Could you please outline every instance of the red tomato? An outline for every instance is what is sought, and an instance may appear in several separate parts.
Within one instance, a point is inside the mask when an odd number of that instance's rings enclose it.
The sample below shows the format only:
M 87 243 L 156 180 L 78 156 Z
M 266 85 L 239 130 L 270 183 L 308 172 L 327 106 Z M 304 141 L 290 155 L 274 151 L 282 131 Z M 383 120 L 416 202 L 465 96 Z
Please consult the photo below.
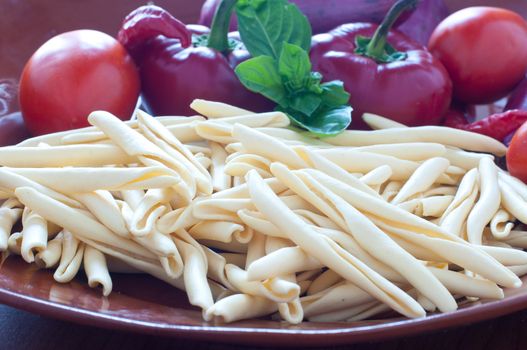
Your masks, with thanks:
M 512 139 L 507 151 L 506 156 L 507 167 L 510 173 L 514 176 L 520 179 L 527 184 L 527 121 L 516 131 Z
M 36 135 L 88 126 L 87 115 L 94 110 L 106 110 L 124 120 L 130 118 L 136 104 L 140 90 L 140 83 L 138 71 L 130 56 L 119 42 L 107 34 L 92 30 L 77 30 L 55 36 L 41 46 L 28 61 L 22 73 L 19 89 L 20 107 L 27 126 L 32 134 Z
M 444 65 L 452 78 L 454 97 L 460 101 L 473 104 L 489 103 L 505 96 L 520 82 L 527 70 L 527 22 L 517 13 L 504 9 L 489 7 L 469 7 L 454 13 L 441 22 L 434 31 L 429 42 L 429 49 Z

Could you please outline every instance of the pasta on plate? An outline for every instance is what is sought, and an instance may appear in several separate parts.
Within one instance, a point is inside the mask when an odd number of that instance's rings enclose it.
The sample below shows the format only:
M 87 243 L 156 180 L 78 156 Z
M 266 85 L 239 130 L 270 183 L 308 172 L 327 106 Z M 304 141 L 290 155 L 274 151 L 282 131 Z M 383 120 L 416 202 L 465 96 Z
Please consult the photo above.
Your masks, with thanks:
M 503 288 L 518 288 L 522 283 L 518 276 L 527 273 L 527 233 L 520 224 L 527 222 L 527 186 L 494 164 L 494 156 L 504 156 L 506 146 L 485 136 L 438 126 L 411 128 L 372 114 L 363 117 L 374 131 L 345 131 L 337 136 L 317 139 L 294 128 L 283 112 L 255 113 L 217 102 L 195 100 L 191 106 L 200 116 L 188 117 L 153 117 L 138 109 L 134 121 L 123 122 L 107 112 L 95 111 L 88 117 L 91 127 L 37 137 L 13 146 L 0 148 L 0 251 L 20 255 L 26 262 L 54 270 L 53 278 L 62 284 L 70 281 L 83 269 L 90 287 L 100 287 L 105 297 L 112 292 L 112 269 L 148 273 L 186 292 L 190 304 L 200 308 L 204 319 L 228 322 L 270 315 L 294 324 L 304 321 L 353 321 L 374 317 L 390 310 L 410 318 L 424 317 L 429 312 L 453 312 L 462 299 L 503 298 Z M 22 230 L 13 232 L 19 221 Z

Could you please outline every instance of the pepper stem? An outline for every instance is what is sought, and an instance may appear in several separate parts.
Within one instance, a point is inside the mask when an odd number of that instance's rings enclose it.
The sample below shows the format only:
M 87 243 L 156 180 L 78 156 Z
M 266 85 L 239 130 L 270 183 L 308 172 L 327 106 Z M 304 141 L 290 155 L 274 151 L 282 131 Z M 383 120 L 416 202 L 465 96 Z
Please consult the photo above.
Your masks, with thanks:
M 220 52 L 225 53 L 229 51 L 228 32 L 229 32 L 230 20 L 234 7 L 236 4 L 237 0 L 222 0 L 216 10 L 212 23 L 211 27 L 211 31 L 209 35 L 207 47 L 214 49 Z
M 389 31 L 399 16 L 405 11 L 415 6 L 418 0 L 398 0 L 391 8 L 374 34 L 371 40 L 368 44 L 364 53 L 368 57 L 381 61 L 386 52 L 387 38 Z

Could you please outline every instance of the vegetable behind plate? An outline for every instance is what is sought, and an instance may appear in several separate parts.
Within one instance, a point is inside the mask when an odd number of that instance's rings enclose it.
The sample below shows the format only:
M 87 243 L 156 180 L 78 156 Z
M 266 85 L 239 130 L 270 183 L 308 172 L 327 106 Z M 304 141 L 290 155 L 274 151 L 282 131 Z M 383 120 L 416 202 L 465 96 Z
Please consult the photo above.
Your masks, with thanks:
M 319 0 L 293 0 L 289 2 L 296 4 L 299 8 L 308 18 L 313 28 L 313 33 L 320 33 L 331 29 L 341 24 L 350 22 L 363 21 L 380 22 L 384 15 L 395 1 L 393 0 L 379 0 L 375 1 L 355 0 L 327 0 L 322 2 Z M 198 23 L 205 25 L 211 25 L 216 9 L 222 0 L 206 0 L 202 7 Z M 231 21 L 231 29 L 236 31 L 237 25 L 236 16 Z
M 33 135 L 37 135 L 87 126 L 87 115 L 94 110 L 109 110 L 123 120 L 130 118 L 136 105 L 140 89 L 139 75 L 135 65 L 123 46 L 116 40 L 107 34 L 93 30 L 77 30 L 57 35 L 42 45 L 27 62 L 20 79 L 19 94 L 20 107 L 27 127 Z
M 447 112 L 443 125 L 450 127 L 482 134 L 493 138 L 501 142 L 506 141 L 507 137 L 512 134 L 527 121 L 527 111 L 520 110 L 516 109 L 508 110 L 504 112 L 492 114 L 484 118 L 469 123 L 467 120 L 466 112 L 460 110 L 452 109 Z
M 162 8 L 152 5 L 142 6 L 130 13 L 125 19 L 118 35 L 119 40 L 131 53 L 140 68 L 143 96 L 146 103 L 156 115 L 191 115 L 192 111 L 189 106 L 195 98 L 204 98 L 237 105 L 255 111 L 267 110 L 272 105 L 266 99 L 245 89 L 234 73 L 234 67 L 250 56 L 239 40 L 227 39 L 228 23 L 235 1 L 230 0 L 225 2 L 214 23 L 211 32 L 207 34 L 208 28 L 189 28 Z
M 527 183 L 527 123 L 524 123 L 515 133 L 508 148 L 506 156 L 507 168 L 511 175 L 520 179 L 525 183 Z
M 358 23 L 342 25 L 329 33 L 314 36 L 310 57 L 313 63 L 313 69 L 321 73 L 325 79 L 343 79 L 345 90 L 351 94 L 350 103 L 354 108 L 354 118 L 352 124 L 353 128 L 366 128 L 361 116 L 365 111 L 384 116 L 410 126 L 436 124 L 440 122 L 450 103 L 451 98 L 452 84 L 447 72 L 440 62 L 431 55 L 425 48 L 398 31 L 390 30 L 397 17 L 405 10 L 415 5 L 416 1 L 403 0 L 396 3 L 380 26 L 370 23 Z
M 505 9 L 490 7 L 469 7 L 461 10 L 451 15 L 439 24 L 432 35 L 428 46 L 431 52 L 442 62 L 449 73 L 453 83 L 453 95 L 456 100 L 466 103 L 473 104 L 491 103 L 507 95 L 524 77 L 527 69 L 527 23 L 519 14 Z
M 21 112 L 16 112 L 0 117 L 0 146 L 4 146 L 13 145 L 18 143 L 30 137 L 30 134 L 25 125 L 22 116 Z
M 380 23 L 390 7 L 394 4 L 396 0 L 378 0 L 374 1 L 358 0 L 327 0 L 323 2 L 319 0 L 292 0 L 308 18 L 315 34 L 326 32 L 342 24 L 356 22 L 367 22 Z M 396 23 L 397 28 L 425 46 L 433 30 L 449 13 L 444 0 L 421 0 L 414 12 L 408 15 L 403 15 Z M 215 11 L 221 0 L 207 0 L 203 5 L 200 16 L 199 23 L 207 26 L 211 25 Z M 232 16 L 230 28 L 235 31 L 237 27 L 236 17 Z

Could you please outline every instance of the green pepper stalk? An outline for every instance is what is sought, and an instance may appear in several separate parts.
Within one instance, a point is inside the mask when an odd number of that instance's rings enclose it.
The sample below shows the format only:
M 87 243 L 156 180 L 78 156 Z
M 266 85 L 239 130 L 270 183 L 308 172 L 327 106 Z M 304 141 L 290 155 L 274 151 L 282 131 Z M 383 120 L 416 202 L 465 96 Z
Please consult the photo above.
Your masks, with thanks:
M 396 51 L 391 45 L 387 43 L 387 37 L 390 30 L 395 22 L 402 13 L 415 7 L 417 3 L 417 0 L 399 0 L 391 7 L 384 19 L 375 32 L 372 38 L 361 37 L 357 37 L 355 53 L 371 58 L 380 63 L 386 63 L 399 60 L 403 60 L 407 57 L 405 53 Z
M 207 47 L 214 49 L 225 54 L 229 52 L 231 48 L 227 35 L 229 30 L 230 19 L 233 11 L 236 4 L 237 0 L 222 0 L 215 13 L 212 24 L 210 33 L 208 39 Z

